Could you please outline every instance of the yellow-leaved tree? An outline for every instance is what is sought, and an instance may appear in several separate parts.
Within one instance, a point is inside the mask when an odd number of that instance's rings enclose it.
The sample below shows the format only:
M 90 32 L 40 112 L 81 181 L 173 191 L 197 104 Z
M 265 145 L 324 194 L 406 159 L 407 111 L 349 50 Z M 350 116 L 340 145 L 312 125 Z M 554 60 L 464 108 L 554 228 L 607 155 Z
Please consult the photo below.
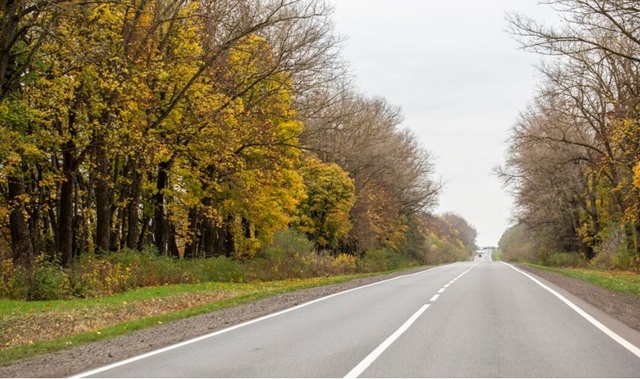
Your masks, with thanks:
M 306 234 L 321 249 L 336 249 L 339 243 L 347 238 L 348 234 L 352 227 L 349 214 L 355 202 L 355 187 L 353 181 L 346 172 L 334 163 L 325 163 L 312 155 L 305 155 L 301 169 L 306 191 L 306 197 L 300 204 L 297 218 L 293 225 Z
M 189 256 L 217 254 L 252 256 L 262 244 L 269 241 L 276 230 L 287 227 L 303 194 L 302 179 L 296 170 L 299 159 L 298 136 L 302 131 L 302 125 L 296 118 L 292 105 L 292 82 L 287 72 L 276 72 L 277 65 L 270 46 L 264 38 L 252 35 L 239 41 L 220 64 L 226 69 L 214 67 L 211 72 L 213 82 L 228 101 L 221 109 L 214 109 L 203 115 L 205 121 L 198 129 L 198 133 L 190 139 L 185 151 L 189 158 L 189 164 L 196 167 L 202 195 L 189 209 L 190 221 L 186 237 L 190 240 L 184 252 Z

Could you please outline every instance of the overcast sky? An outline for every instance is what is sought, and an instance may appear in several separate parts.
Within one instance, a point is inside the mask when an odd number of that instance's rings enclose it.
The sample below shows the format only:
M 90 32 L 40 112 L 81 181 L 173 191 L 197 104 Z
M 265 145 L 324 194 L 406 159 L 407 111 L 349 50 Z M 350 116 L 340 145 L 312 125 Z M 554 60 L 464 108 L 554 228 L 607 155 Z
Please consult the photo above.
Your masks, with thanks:
M 533 0 L 332 0 L 335 7 L 334 20 L 337 32 L 347 38 L 342 52 L 354 72 L 358 90 L 367 95 L 384 97 L 390 103 L 401 107 L 405 118 L 403 126 L 411 129 L 419 138 L 424 147 L 434 155 L 437 175 L 446 182 L 436 213 L 454 212 L 465 218 L 478 232 L 478 246 L 495 246 L 510 223 L 512 200 L 491 170 L 504 161 L 505 142 L 510 128 L 532 98 L 539 81 L 534 69 L 541 57 L 518 49 L 518 45 L 506 31 L 505 12 L 515 11 L 536 17 L 549 19 L 550 11 Z

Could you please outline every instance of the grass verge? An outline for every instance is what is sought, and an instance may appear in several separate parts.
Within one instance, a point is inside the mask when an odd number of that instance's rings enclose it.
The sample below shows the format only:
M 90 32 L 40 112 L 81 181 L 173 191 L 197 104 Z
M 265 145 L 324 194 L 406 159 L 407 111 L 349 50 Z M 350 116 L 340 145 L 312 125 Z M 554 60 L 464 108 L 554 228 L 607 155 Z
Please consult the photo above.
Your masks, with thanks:
M 25 302 L 21 301 L 0 300 L 0 365 L 6 366 L 15 360 L 60 350 L 69 347 L 111 338 L 148 327 L 221 309 L 242 304 L 275 295 L 307 288 L 340 283 L 377 274 L 360 274 L 343 276 L 287 280 L 259 283 L 226 283 L 214 282 L 195 284 L 143 288 L 104 298 Z
M 561 274 L 567 276 L 577 278 L 602 287 L 616 292 L 640 296 L 640 275 L 634 272 L 626 271 L 620 271 L 600 270 L 577 268 L 557 268 L 532 264 L 526 264 L 529 266 L 538 269 Z

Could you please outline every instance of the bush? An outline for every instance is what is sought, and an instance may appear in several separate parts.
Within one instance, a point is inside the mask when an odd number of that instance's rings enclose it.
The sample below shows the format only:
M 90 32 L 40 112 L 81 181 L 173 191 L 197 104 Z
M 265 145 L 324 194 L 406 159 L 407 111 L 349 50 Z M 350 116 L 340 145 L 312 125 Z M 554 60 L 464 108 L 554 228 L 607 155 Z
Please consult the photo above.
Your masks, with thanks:
M 17 298 L 19 297 L 16 284 L 16 271 L 14 267 L 11 259 L 5 259 L 0 262 L 0 298 Z
M 246 265 L 244 265 L 239 261 L 226 257 L 214 257 L 216 258 L 200 259 L 189 262 L 193 265 L 193 271 L 196 277 L 201 281 L 230 282 L 243 282 L 247 281 L 248 275 Z
M 407 267 L 413 266 L 417 264 L 417 262 L 403 255 L 394 252 L 390 250 L 387 250 L 386 253 L 387 266 L 387 270 L 394 270 Z
M 54 263 L 45 261 L 43 262 L 37 262 L 33 272 L 33 277 L 28 281 L 27 300 L 51 300 L 66 299 L 72 297 L 72 292 L 71 282 L 67 270 Z
M 555 267 L 560 267 L 573 268 L 582 267 L 586 266 L 586 263 L 582 256 L 576 253 L 562 252 L 552 253 L 545 257 L 542 261 L 543 265 Z
M 624 230 L 622 227 L 612 226 L 601 232 L 602 243 L 598 247 L 596 256 L 591 262 L 592 266 L 602 269 L 615 269 L 626 270 L 635 265 L 634 254 L 627 251 L 627 242 Z
M 293 229 L 286 229 L 275 234 L 271 244 L 262 249 L 255 259 L 247 262 L 249 274 L 249 279 L 256 280 L 279 280 L 291 278 L 304 278 L 314 276 L 315 272 L 315 264 L 317 260 L 313 242 L 309 241 L 305 235 Z
M 263 257 L 272 257 L 276 256 L 283 257 L 292 257 L 298 254 L 312 252 L 314 251 L 314 243 L 307 238 L 306 235 L 293 229 L 285 229 L 274 234 L 273 242 L 268 246 L 263 249 L 262 254 Z
M 131 269 L 131 277 L 133 287 L 141 287 L 158 286 L 170 284 L 190 283 L 199 282 L 194 274 L 190 272 L 191 261 L 179 261 L 171 257 L 159 255 L 154 248 L 147 248 L 141 252 L 136 250 L 124 249 L 119 252 L 104 255 L 101 259 L 106 259 L 113 263 L 119 263 Z
M 469 256 L 465 249 L 461 244 L 457 244 L 432 234 L 426 239 L 426 248 L 427 252 L 425 264 L 440 264 L 468 260 Z
M 87 254 L 76 260 L 71 272 L 54 263 L 43 261 L 45 257 L 39 257 L 31 273 L 14 267 L 10 259 L 0 260 L 0 297 L 6 298 L 44 300 L 63 299 L 73 296 L 86 298 L 106 296 L 136 288 L 174 284 L 219 281 L 229 282 L 265 281 L 351 274 L 358 272 L 377 272 L 409 266 L 415 262 L 388 249 L 376 249 L 367 251 L 362 258 L 348 254 L 315 251 L 314 244 L 303 234 L 294 230 L 282 230 L 275 235 L 272 243 L 264 248 L 251 260 L 245 260 L 223 257 L 178 260 L 157 254 L 156 249 L 148 248 L 142 251 L 124 249 L 119 252 L 107 253 L 99 255 Z
M 374 272 L 385 271 L 388 269 L 387 252 L 385 249 L 373 249 L 365 252 L 364 256 L 362 260 L 362 270 L 365 272 Z
M 358 259 L 353 255 L 341 253 L 336 256 L 331 258 L 330 262 L 331 274 L 335 275 L 340 274 L 348 274 L 353 273 L 357 271 L 357 267 Z
M 137 267 L 129 263 L 123 263 L 119 262 L 113 257 L 117 254 L 109 254 L 103 257 L 98 257 L 93 254 L 88 254 L 83 256 L 75 262 L 72 277 L 73 289 L 76 296 L 85 298 L 94 297 L 99 297 L 122 292 L 136 287 L 136 282 L 132 275 L 132 267 Z
M 37 258 L 30 272 L 21 267 L 14 267 L 13 262 L 8 259 L 0 261 L 0 298 L 14 299 L 19 300 L 54 300 L 70 298 L 73 294 L 71 283 L 67 270 L 56 264 L 51 262 L 44 261 L 44 255 Z

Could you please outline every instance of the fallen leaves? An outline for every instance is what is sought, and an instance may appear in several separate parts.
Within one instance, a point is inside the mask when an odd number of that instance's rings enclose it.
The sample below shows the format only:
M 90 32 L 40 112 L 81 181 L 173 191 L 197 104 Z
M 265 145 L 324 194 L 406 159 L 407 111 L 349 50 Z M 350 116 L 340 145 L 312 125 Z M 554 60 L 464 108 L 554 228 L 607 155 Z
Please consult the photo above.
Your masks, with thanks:
M 217 291 L 213 292 L 206 292 L 186 293 L 159 298 L 154 298 L 118 303 L 120 304 L 97 304 L 93 306 L 67 310 L 48 309 L 36 312 L 30 312 L 23 314 L 14 314 L 3 316 L 0 322 L 2 332 L 0 336 L 0 350 L 5 350 L 38 342 L 67 337 L 82 333 L 91 332 L 101 335 L 101 329 L 129 321 L 167 314 L 227 299 L 233 296 L 232 291 Z M 160 320 L 157 324 L 163 324 Z

